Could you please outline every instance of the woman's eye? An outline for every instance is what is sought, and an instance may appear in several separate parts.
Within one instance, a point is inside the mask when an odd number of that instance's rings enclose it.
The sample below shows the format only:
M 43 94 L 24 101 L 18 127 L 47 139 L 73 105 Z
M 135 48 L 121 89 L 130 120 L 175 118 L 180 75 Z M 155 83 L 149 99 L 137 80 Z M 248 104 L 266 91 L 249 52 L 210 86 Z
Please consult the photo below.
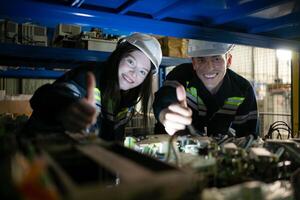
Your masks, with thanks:
M 133 65 L 134 63 L 132 59 L 127 59 L 128 64 Z
M 140 72 L 144 77 L 146 74 L 146 72 L 144 71 L 140 71 Z

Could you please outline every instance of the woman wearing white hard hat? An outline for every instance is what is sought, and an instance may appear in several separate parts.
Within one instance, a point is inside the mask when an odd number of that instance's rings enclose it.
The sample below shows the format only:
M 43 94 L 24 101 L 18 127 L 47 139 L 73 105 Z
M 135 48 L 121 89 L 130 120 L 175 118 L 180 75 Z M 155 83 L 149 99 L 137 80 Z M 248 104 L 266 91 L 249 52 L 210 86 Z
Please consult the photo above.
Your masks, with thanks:
M 25 129 L 32 131 L 34 130 L 38 131 L 48 129 L 52 131 L 56 129 L 59 131 L 80 132 L 86 134 L 97 132 L 102 139 L 113 141 L 123 139 L 125 126 L 134 113 L 134 108 L 140 100 L 145 122 L 147 115 L 149 98 L 151 94 L 152 78 L 153 74 L 157 73 L 162 58 L 162 54 L 159 42 L 154 37 L 144 34 L 136 33 L 119 40 L 117 47 L 106 61 L 95 66 L 87 65 L 76 68 L 68 72 L 52 84 L 48 84 L 43 86 L 37 90 L 30 101 L 33 111 L 33 113 Z
M 232 57 L 229 51 L 233 48 L 232 44 L 221 43 L 196 40 L 189 40 L 188 53 L 193 62 L 180 65 L 175 68 L 168 74 L 167 79 L 164 84 L 155 95 L 155 99 L 153 105 L 155 117 L 159 122 L 156 127 L 156 132 L 161 134 L 164 130 L 171 135 L 180 130 L 185 130 L 187 125 L 192 124 L 198 134 L 219 137 L 223 137 L 226 135 L 240 137 L 250 135 L 257 136 L 257 126 L 258 118 L 256 98 L 251 84 L 246 79 L 227 68 L 230 66 Z

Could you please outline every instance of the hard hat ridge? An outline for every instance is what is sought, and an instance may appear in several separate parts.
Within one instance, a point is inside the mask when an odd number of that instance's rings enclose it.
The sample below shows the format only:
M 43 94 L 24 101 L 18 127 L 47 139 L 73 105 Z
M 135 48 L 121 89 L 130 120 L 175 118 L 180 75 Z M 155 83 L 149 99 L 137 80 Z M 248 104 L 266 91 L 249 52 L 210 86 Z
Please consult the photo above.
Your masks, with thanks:
M 194 40 L 190 39 L 188 45 L 188 55 L 191 57 L 202 57 L 219 55 L 223 55 L 229 52 L 235 46 L 232 44 L 223 43 L 206 41 L 198 40 Z

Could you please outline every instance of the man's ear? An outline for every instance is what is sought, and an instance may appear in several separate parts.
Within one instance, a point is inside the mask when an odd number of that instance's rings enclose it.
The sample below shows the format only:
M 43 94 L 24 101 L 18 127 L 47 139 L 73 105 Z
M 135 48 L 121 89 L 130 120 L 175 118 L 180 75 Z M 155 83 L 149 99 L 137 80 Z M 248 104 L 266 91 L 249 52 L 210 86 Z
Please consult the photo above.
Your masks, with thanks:
M 196 70 L 197 64 L 197 59 L 194 57 L 192 57 L 192 61 L 193 69 Z
M 232 56 L 229 52 L 226 56 L 227 63 L 227 67 L 230 67 L 232 63 Z

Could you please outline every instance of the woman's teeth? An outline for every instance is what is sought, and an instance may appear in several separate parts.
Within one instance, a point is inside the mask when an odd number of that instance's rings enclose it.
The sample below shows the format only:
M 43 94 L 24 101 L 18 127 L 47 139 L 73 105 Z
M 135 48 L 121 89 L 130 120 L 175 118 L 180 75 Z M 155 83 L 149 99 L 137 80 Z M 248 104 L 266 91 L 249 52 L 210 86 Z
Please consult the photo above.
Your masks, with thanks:
M 130 79 L 132 78 L 130 78 L 124 74 L 122 75 L 124 79 L 128 82 L 132 84 L 133 82 L 134 81 Z

